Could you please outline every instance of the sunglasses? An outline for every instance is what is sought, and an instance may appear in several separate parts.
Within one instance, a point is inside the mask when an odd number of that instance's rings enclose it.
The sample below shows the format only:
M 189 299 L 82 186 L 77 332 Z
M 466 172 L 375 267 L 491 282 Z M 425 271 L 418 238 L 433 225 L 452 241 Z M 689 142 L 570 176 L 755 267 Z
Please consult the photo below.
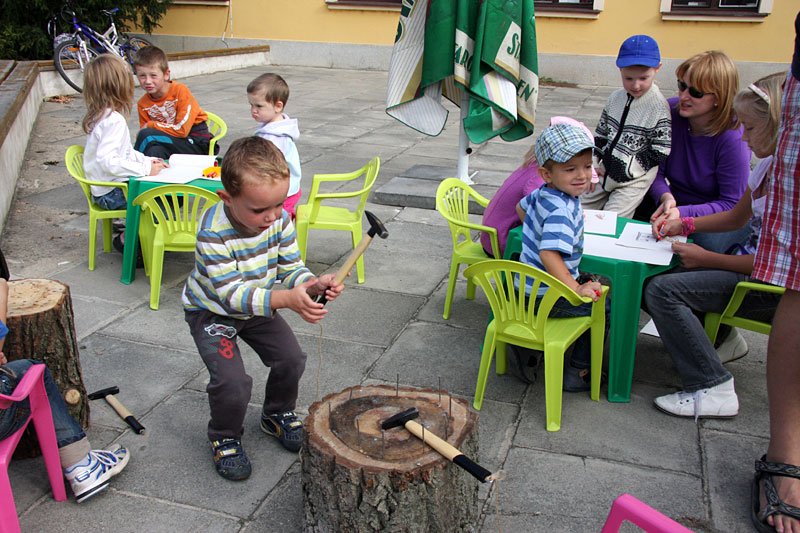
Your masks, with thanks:
M 689 86 L 682 80 L 677 80 L 677 85 L 680 92 L 686 91 L 688 88 L 689 95 L 695 99 L 699 99 L 703 98 L 707 94 L 712 94 L 710 93 L 706 93 L 699 90 L 693 86 Z

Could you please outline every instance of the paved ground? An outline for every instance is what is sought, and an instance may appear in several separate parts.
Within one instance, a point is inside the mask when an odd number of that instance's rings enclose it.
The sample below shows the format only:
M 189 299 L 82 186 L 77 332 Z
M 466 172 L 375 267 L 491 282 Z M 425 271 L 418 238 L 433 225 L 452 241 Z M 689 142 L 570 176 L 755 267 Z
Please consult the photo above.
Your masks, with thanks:
M 220 479 L 214 472 L 205 436 L 208 408 L 204 390 L 208 374 L 196 353 L 183 318 L 179 294 L 193 260 L 189 254 L 167 254 L 160 311 L 149 310 L 149 284 L 141 269 L 133 285 L 120 284 L 121 254 L 98 254 L 96 271 L 87 271 L 86 199 L 64 169 L 63 154 L 68 145 L 84 142 L 79 126 L 84 106 L 79 98 L 69 103 L 44 103 L 31 139 L 13 210 L 1 238 L 14 277 L 50 277 L 71 286 L 86 389 L 120 385 L 120 398 L 149 429 L 144 436 L 133 434 L 102 402 L 93 402 L 89 436 L 97 447 L 120 441 L 130 448 L 133 460 L 106 493 L 84 504 L 53 502 L 40 459 L 13 462 L 11 476 L 23 531 L 302 531 L 302 497 L 298 459 L 258 431 L 258 413 L 267 374 L 250 351 L 247 364 L 256 382 L 244 440 L 255 469 L 249 481 L 235 484 Z M 734 420 L 696 422 L 667 416 L 653 408 L 652 398 L 674 390 L 680 381 L 659 340 L 640 334 L 631 403 L 608 403 L 604 387 L 598 404 L 582 393 L 564 396 L 562 431 L 545 432 L 542 380 L 529 387 L 511 376 L 490 375 L 480 421 L 481 462 L 491 470 L 506 470 L 499 506 L 503 531 L 599 531 L 614 498 L 626 491 L 698 531 L 751 531 L 748 512 L 753 460 L 765 450 L 768 426 L 764 371 L 766 337 L 743 332 L 751 348 L 749 356 L 732 365 L 742 410 Z M 479 351 L 489 309 L 484 297 L 465 301 L 465 281 L 459 281 L 450 321 L 441 319 L 451 250 L 448 228 L 436 211 L 371 204 L 369 208 L 386 222 L 391 238 L 373 243 L 366 255 L 366 283 L 349 286 L 324 320 L 320 396 L 357 384 L 394 382 L 423 387 L 441 387 L 471 400 L 478 371 Z M 378 154 L 382 161 L 378 187 L 417 163 L 455 167 L 457 112 L 454 107 L 444 134 L 428 139 L 384 114 L 386 73 L 287 67 L 268 67 L 286 78 L 293 92 L 286 111 L 300 120 L 304 192 L 308 192 L 313 173 L 351 171 Z M 253 132 L 243 87 L 266 67 L 184 79 L 204 107 L 222 116 L 229 124 L 228 141 Z M 568 114 L 594 127 L 610 88 L 541 88 L 537 133 L 553 114 Z M 475 148 L 470 168 L 494 171 L 480 184 L 495 187 L 518 165 L 532 138 L 510 144 L 497 140 Z M 309 358 L 297 406 L 303 415 L 314 400 L 319 328 L 285 312 Z M 310 234 L 309 265 L 317 273 L 333 269 L 349 251 L 347 236 L 318 230 Z M 480 532 L 497 531 L 494 500 L 482 486 Z

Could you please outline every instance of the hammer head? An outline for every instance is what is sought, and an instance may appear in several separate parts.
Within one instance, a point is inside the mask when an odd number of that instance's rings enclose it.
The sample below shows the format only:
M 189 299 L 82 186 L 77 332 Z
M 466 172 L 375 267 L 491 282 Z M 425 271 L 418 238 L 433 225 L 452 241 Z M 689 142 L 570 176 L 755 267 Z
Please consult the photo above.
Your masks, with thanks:
M 367 219 L 370 225 L 370 227 L 367 233 L 370 237 L 374 237 L 376 235 L 383 239 L 388 238 L 388 232 L 382 222 L 372 213 L 368 211 L 364 211 Z
M 104 398 L 108 395 L 113 395 L 119 393 L 119 388 L 116 386 L 112 387 L 106 388 L 95 392 L 88 395 L 88 400 L 94 400 Z
M 406 422 L 407 422 L 418 417 L 419 413 L 417 408 L 413 407 L 396 414 L 385 420 L 381 424 L 381 429 L 386 430 L 396 427 L 404 426 Z

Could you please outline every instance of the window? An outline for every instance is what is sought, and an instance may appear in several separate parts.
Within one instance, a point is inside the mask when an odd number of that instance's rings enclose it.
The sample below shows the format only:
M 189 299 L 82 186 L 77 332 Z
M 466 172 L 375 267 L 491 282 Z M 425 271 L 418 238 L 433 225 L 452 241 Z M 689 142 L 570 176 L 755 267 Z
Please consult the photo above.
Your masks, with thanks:
M 378 10 L 385 10 L 387 9 L 399 11 L 402 5 L 402 0 L 326 0 L 327 8 L 336 9 L 355 9 Z
M 772 9 L 773 0 L 661 0 L 661 10 L 662 14 L 681 16 L 722 17 L 763 17 L 769 14 Z
M 595 0 L 534 0 L 535 12 L 544 11 L 595 11 Z

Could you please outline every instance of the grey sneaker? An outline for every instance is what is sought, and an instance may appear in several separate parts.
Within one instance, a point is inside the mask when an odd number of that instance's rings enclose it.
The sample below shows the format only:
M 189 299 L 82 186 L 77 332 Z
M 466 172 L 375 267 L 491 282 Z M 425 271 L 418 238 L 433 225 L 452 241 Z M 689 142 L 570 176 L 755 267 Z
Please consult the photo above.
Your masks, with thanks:
M 749 350 L 745 340 L 744 339 L 736 328 L 732 328 L 725 340 L 715 349 L 720 359 L 723 364 L 737 360 L 745 356 Z

